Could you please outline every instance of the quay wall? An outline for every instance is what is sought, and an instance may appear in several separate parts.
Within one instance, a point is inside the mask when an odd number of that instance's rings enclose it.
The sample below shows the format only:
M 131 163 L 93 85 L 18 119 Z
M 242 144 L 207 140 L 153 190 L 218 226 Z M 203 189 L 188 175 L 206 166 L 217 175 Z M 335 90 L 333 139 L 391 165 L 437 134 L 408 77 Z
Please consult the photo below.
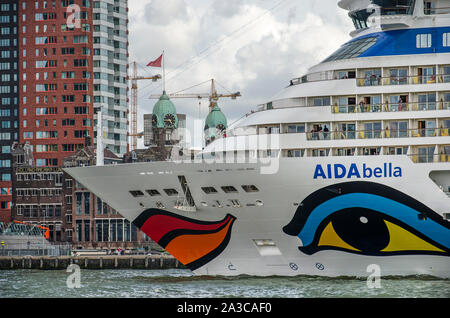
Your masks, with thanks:
M 22 269 L 45 270 L 66 270 L 70 264 L 77 264 L 81 269 L 101 270 L 102 269 L 146 269 L 150 270 L 163 269 L 186 269 L 181 263 L 172 256 L 160 255 L 143 256 L 139 255 L 126 255 L 124 256 L 41 256 L 36 257 L 24 256 L 20 257 L 6 256 L 0 257 L 0 270 L 17 270 Z

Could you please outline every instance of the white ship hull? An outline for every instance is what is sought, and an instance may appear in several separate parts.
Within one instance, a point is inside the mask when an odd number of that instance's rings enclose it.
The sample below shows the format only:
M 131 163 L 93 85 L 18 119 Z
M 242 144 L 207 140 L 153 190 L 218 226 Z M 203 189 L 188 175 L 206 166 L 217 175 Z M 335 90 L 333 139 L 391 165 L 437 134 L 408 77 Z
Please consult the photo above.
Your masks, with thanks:
M 450 184 L 449 163 L 415 164 L 406 156 L 365 157 L 337 158 L 275 158 L 271 166 L 277 168 L 269 174 L 262 173 L 267 165 L 259 163 L 174 163 L 166 162 L 65 169 L 70 175 L 119 212 L 196 273 L 200 275 L 256 275 L 260 276 L 283 275 L 353 276 L 362 277 L 370 275 L 370 264 L 378 265 L 383 276 L 398 275 L 427 275 L 450 278 L 450 226 L 444 215 L 450 212 L 450 199 L 429 176 L 435 172 L 442 183 Z M 184 176 L 195 204 L 185 209 L 181 208 L 184 194 L 179 176 Z M 164 189 L 177 189 L 181 197 L 165 195 Z M 255 185 L 258 192 L 245 192 L 241 185 Z M 239 192 L 227 193 L 221 190 L 225 186 L 233 186 Z M 201 187 L 214 187 L 218 193 L 206 194 Z M 145 190 L 158 190 L 159 196 L 150 196 Z M 135 197 L 129 191 L 141 191 L 144 195 Z M 367 235 L 361 235 L 364 230 L 369 224 Z M 355 225 L 355 216 L 361 222 Z

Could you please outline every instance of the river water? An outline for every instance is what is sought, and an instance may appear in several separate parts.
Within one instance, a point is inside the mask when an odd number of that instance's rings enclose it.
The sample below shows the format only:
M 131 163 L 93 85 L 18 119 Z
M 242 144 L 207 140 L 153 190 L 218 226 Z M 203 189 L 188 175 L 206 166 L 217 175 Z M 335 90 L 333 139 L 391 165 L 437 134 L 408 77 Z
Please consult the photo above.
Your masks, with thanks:
M 367 298 L 450 298 L 450 280 L 446 280 L 428 277 L 382 278 L 380 282 L 381 288 L 368 288 L 366 279 L 305 277 L 270 277 L 266 278 L 256 277 L 199 277 L 186 270 L 80 270 L 79 275 L 79 288 L 72 288 L 74 280 L 72 274 L 65 271 L 14 270 L 16 271 L 0 271 L 0 298 L 232 298 L 236 297 L 243 298 L 342 298 L 346 297 Z

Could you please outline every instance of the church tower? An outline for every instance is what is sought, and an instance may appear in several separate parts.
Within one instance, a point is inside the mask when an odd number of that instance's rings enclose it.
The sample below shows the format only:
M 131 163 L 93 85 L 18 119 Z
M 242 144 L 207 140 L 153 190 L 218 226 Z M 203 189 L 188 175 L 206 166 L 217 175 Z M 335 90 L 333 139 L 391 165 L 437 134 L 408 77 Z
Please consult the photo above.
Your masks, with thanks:
M 227 120 L 225 116 L 221 110 L 218 106 L 217 102 L 213 102 L 213 106 L 210 113 L 208 115 L 205 122 L 205 129 L 204 127 L 206 145 L 207 145 L 214 141 L 218 137 L 222 136 L 227 128 Z
M 175 106 L 169 98 L 165 91 L 164 91 L 158 102 L 154 105 L 152 116 L 152 124 L 153 138 L 154 152 L 157 160 L 163 161 L 168 159 L 174 145 L 178 144 L 179 140 L 177 135 L 178 123 L 178 118 Z

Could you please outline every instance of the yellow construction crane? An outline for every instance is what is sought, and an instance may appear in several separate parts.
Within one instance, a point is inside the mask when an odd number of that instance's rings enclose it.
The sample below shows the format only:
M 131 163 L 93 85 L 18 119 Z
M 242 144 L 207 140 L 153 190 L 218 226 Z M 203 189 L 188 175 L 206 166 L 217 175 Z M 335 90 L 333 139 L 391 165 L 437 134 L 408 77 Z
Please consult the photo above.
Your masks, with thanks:
M 180 93 L 168 94 L 169 98 L 194 98 L 199 99 L 208 98 L 210 102 L 209 106 L 210 110 L 211 111 L 214 106 L 218 101 L 221 98 L 227 98 L 236 99 L 237 97 L 241 97 L 241 93 L 239 92 L 228 94 L 218 94 L 215 87 L 215 80 L 211 78 L 211 89 L 210 93 L 190 94 L 184 94 Z M 148 98 L 153 99 L 159 99 L 161 95 L 152 95 Z
M 151 80 L 155 82 L 163 77 L 161 75 L 149 76 L 151 77 L 138 76 L 137 71 L 137 66 L 136 62 L 133 62 L 133 71 L 132 78 L 130 78 L 131 82 L 131 133 L 128 134 L 129 137 L 131 137 L 131 150 L 137 149 L 137 137 L 142 138 L 143 133 L 138 133 L 137 130 L 138 104 L 138 89 L 137 80 Z

